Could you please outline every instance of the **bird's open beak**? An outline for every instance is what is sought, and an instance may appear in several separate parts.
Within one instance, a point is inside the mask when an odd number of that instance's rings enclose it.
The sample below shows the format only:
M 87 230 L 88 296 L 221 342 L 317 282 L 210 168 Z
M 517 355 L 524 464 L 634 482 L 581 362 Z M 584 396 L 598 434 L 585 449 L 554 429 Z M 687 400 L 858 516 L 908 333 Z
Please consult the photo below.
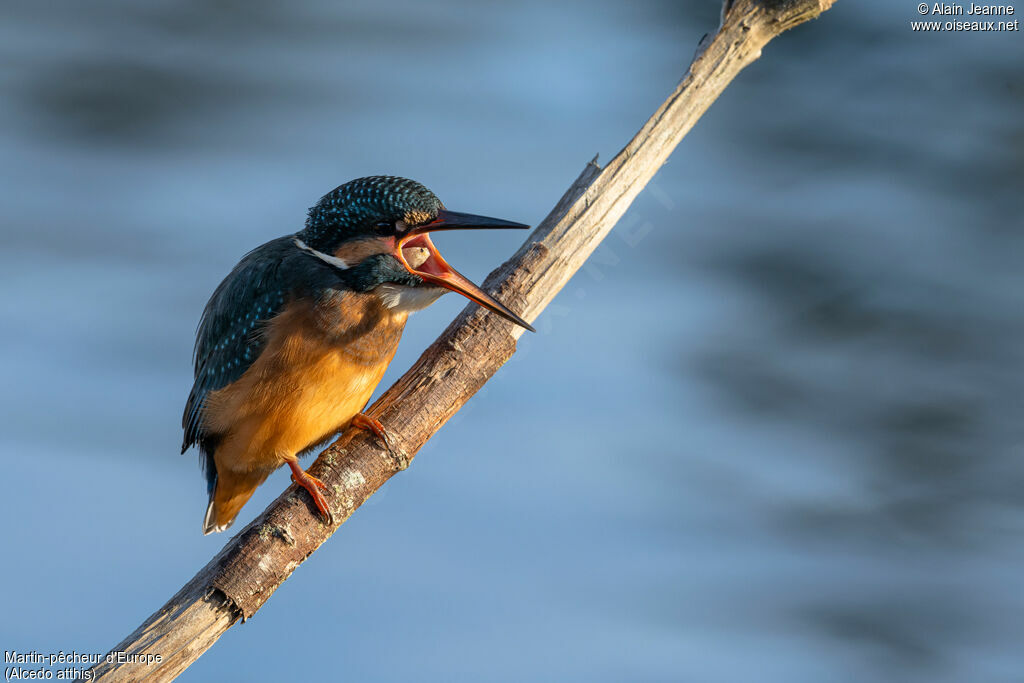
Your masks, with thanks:
M 441 210 L 435 220 L 415 228 L 396 242 L 393 254 L 410 272 L 431 283 L 459 293 L 478 304 L 531 331 L 535 331 L 532 326 L 501 303 L 482 290 L 448 264 L 430 240 L 428 233 L 447 230 L 480 229 L 526 229 L 527 225 L 504 220 L 445 210 Z

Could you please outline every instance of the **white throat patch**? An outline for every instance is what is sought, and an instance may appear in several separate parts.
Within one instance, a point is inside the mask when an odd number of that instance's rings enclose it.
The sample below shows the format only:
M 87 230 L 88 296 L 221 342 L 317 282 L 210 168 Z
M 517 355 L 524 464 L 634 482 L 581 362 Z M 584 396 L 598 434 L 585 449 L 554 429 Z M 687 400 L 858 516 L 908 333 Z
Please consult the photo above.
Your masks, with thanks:
M 384 306 L 397 312 L 403 312 L 407 313 L 422 310 L 433 303 L 448 290 L 440 287 L 431 287 L 425 286 L 415 287 L 393 283 L 385 283 L 380 285 L 373 290 L 381 299 Z

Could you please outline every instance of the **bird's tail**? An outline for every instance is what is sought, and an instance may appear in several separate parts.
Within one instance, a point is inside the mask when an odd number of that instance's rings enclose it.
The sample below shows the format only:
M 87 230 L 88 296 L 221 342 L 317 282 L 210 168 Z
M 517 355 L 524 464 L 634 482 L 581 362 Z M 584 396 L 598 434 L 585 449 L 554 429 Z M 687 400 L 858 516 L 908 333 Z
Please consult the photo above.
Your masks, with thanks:
M 214 532 L 222 532 L 231 526 L 241 509 L 253 494 L 258 486 L 266 479 L 268 473 L 241 473 L 225 472 L 218 473 L 211 491 L 209 502 L 203 522 L 203 534 L 207 535 Z
M 217 524 L 218 517 L 217 508 L 214 497 L 211 495 L 203 521 L 203 532 L 205 536 L 215 532 L 221 532 L 230 527 L 234 520 L 232 519 L 223 524 Z

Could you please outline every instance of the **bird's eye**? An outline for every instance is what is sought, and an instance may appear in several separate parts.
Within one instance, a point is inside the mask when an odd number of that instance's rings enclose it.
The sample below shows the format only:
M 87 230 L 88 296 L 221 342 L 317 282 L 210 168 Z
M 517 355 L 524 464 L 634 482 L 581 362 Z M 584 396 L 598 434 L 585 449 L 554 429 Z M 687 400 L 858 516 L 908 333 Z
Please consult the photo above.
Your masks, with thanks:
M 386 222 L 381 222 L 375 225 L 376 232 L 383 235 L 392 234 L 395 232 L 395 228 L 394 224 Z

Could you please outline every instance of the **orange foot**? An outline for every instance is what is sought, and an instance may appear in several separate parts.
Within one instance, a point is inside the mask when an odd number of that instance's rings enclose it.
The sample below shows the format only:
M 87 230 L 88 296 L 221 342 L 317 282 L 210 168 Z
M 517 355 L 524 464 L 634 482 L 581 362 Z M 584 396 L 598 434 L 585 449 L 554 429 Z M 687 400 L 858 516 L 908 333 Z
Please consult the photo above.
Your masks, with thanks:
M 327 489 L 327 485 L 317 478 L 307 473 L 298 465 L 297 461 L 289 461 L 288 464 L 292 472 L 292 480 L 299 485 L 306 489 L 310 494 L 316 506 L 322 515 L 326 524 L 330 526 L 334 523 L 333 516 L 328 506 L 327 501 L 321 491 Z
M 351 425 L 357 428 L 372 432 L 380 439 L 386 443 L 390 440 L 390 438 L 383 426 L 378 420 L 360 412 L 355 415 L 351 421 Z
M 396 446 L 392 437 L 378 420 L 362 413 L 357 413 L 353 418 L 351 422 L 351 426 L 371 432 L 382 442 L 395 462 L 398 469 L 403 470 L 407 468 L 409 463 L 409 458 L 403 451 Z

